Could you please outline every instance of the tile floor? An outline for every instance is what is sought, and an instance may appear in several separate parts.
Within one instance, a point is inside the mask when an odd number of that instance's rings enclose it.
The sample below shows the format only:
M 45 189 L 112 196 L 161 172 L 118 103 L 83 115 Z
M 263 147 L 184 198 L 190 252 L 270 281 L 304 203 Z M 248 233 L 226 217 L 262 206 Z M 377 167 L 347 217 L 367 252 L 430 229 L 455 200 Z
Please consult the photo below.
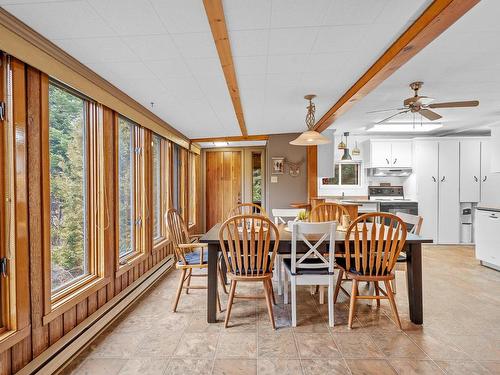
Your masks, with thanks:
M 298 328 L 290 328 L 290 309 L 279 299 L 275 311 L 277 331 L 271 329 L 264 301 L 239 300 L 234 304 L 230 328 L 224 329 L 222 323 L 207 324 L 205 314 L 206 290 L 195 290 L 188 295 L 183 294 L 177 314 L 171 313 L 171 305 L 178 279 L 178 272 L 169 273 L 157 286 L 138 302 L 83 353 L 70 364 L 64 373 L 81 375 L 219 374 L 235 375 L 240 374 L 378 374 L 500 374 L 500 273 L 478 265 L 473 256 L 473 248 L 454 246 L 429 246 L 424 249 L 424 326 L 416 326 L 409 321 L 404 273 L 397 272 L 397 301 L 405 331 L 399 331 L 393 322 L 388 303 L 384 300 L 380 309 L 360 302 L 354 327 L 350 331 L 346 326 L 348 308 L 345 297 L 335 307 L 336 326 L 332 329 L 327 326 L 328 314 L 326 305 L 318 305 L 317 296 L 311 296 L 306 288 L 299 289 Z M 224 304 L 227 296 L 221 295 Z

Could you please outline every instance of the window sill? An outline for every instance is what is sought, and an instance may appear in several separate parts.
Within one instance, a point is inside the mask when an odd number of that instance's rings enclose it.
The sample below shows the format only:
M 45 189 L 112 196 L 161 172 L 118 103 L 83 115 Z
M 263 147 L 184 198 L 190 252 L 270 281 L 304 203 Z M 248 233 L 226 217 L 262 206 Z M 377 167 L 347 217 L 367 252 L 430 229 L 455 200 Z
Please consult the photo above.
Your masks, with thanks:
M 155 253 L 165 247 L 170 244 L 170 240 L 165 238 L 164 238 L 153 244 L 152 254 L 153 253 Z
M 47 324 L 85 299 L 105 286 L 111 281 L 109 277 L 104 278 L 97 278 L 92 281 L 87 283 L 86 285 L 79 289 L 54 302 L 52 302 L 50 311 L 43 318 L 43 325 Z
M 134 256 L 130 257 L 124 261 L 127 263 L 123 264 L 119 264 L 117 269 L 115 273 L 115 277 L 118 277 L 122 275 L 127 272 L 134 267 L 134 266 L 143 261 L 147 258 L 147 254 L 143 253 L 139 253 Z
M 0 335 L 0 353 L 3 352 L 21 341 L 30 335 L 31 331 L 31 325 L 29 325 L 24 328 L 18 331 L 12 330 L 4 332 Z

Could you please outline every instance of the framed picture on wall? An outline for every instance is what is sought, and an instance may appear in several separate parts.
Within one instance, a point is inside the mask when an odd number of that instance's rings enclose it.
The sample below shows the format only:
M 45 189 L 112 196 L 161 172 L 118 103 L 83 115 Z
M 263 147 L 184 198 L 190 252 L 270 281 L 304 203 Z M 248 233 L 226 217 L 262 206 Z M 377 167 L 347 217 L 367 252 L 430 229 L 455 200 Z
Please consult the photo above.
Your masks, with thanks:
M 272 174 L 284 174 L 284 170 L 285 158 L 283 157 L 272 157 Z

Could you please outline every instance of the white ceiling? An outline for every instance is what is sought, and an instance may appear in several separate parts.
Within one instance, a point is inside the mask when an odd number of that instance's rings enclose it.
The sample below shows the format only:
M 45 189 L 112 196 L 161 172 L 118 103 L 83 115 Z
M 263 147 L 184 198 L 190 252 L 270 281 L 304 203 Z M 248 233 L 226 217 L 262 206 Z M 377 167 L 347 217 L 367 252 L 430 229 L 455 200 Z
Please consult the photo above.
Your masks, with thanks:
M 197 144 L 199 144 L 201 148 L 209 148 L 232 147 L 261 147 L 266 145 L 268 141 L 233 141 L 229 142 L 201 142 Z
M 154 102 L 153 112 L 191 138 L 241 135 L 201 0 L 0 0 L 0 5 L 148 108 Z M 360 76 L 421 13 L 432 0 L 258 0 L 224 0 L 224 8 L 247 128 L 250 134 L 286 133 L 303 130 L 306 109 L 305 94 L 315 93 L 318 120 Z M 483 125 L 500 115 L 500 109 L 494 108 L 499 99 L 500 49 L 498 43 L 500 1 L 484 0 L 475 8 L 335 123 L 334 128 L 358 129 L 383 117 L 364 113 L 369 110 L 396 107 L 411 93 L 407 86 L 410 81 L 422 80 L 426 83 L 421 93 L 443 101 L 479 98 L 481 107 L 474 109 L 441 110 L 447 129 Z
M 333 124 L 332 128 L 356 130 L 383 119 L 393 113 L 368 114 L 365 112 L 380 109 L 401 107 L 403 99 L 413 95 L 408 85 L 411 81 L 423 81 L 424 85 L 419 94 L 435 98 L 436 102 L 479 99 L 480 103 L 477 108 L 435 109 L 444 117 L 438 121 L 443 122 L 443 128 L 435 132 L 436 134 L 456 132 L 473 129 L 480 130 L 488 125 L 500 122 L 500 43 L 498 39 L 500 34 L 500 24 L 497 19 L 500 14 L 500 1 L 490 0 L 483 0 L 472 9 L 440 36 L 356 105 Z M 396 117 L 394 121 L 412 121 L 412 115 Z M 419 115 L 416 121 L 420 121 Z

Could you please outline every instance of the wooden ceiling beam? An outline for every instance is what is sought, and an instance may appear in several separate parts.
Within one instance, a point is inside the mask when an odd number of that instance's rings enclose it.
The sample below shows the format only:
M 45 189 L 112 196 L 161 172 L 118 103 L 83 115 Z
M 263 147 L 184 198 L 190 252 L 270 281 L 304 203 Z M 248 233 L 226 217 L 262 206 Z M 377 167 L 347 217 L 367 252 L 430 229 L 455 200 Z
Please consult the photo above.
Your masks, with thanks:
M 420 51 L 428 45 L 479 2 L 481 0 L 435 0 L 422 14 L 384 53 L 359 79 L 318 121 L 315 126 L 315 130 L 321 132 L 328 128 L 338 117 L 347 111 L 358 101 L 367 95 Z
M 193 139 L 190 141 L 194 143 L 211 142 L 228 142 L 251 141 L 267 141 L 269 137 L 268 135 L 252 135 L 248 136 L 233 136 L 225 137 L 203 138 L 199 138 Z
M 203 0 L 205 9 L 209 22 L 213 37 L 217 50 L 228 88 L 240 129 L 243 136 L 247 136 L 248 134 L 245 122 L 236 75 L 234 66 L 229 38 L 223 9 L 222 0 Z

